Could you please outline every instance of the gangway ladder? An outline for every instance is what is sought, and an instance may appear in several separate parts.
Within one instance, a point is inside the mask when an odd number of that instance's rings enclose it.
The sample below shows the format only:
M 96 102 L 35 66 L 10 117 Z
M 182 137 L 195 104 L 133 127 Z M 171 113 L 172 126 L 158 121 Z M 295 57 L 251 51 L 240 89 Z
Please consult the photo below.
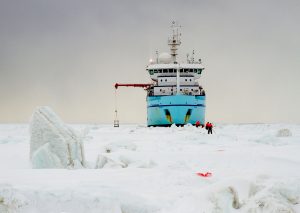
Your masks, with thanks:
M 115 89 L 115 116 L 114 123 L 114 127 L 119 127 L 119 122 L 117 112 L 117 89 Z

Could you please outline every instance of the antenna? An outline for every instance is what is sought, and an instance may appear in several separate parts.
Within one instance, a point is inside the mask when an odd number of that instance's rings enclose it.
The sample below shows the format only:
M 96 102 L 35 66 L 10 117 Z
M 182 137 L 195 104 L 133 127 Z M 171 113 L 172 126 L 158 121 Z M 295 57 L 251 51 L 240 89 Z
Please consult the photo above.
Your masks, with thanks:
M 181 34 L 179 31 L 179 30 L 181 27 L 177 22 L 173 21 L 171 26 L 172 30 L 172 34 L 170 38 L 169 36 L 168 43 L 169 47 L 170 45 L 170 50 L 173 63 L 177 62 L 176 61 L 176 58 L 178 47 L 181 43 L 181 38 L 180 40 Z
M 193 49 L 192 54 L 192 63 L 194 63 L 194 55 L 195 53 Z
M 158 65 L 158 51 L 156 49 L 156 62 Z

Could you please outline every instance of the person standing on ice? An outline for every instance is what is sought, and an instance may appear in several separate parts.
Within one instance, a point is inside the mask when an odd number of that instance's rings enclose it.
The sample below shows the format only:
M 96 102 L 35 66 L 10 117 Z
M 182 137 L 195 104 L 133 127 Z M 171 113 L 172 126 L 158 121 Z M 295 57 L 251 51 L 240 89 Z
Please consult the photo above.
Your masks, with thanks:
M 207 122 L 205 127 L 208 131 L 208 134 L 212 134 L 212 130 L 213 126 L 210 122 Z
M 209 123 L 209 127 L 208 134 L 212 134 L 213 127 L 212 123 Z
M 200 121 L 196 121 L 195 125 L 197 128 L 200 127 L 201 124 Z

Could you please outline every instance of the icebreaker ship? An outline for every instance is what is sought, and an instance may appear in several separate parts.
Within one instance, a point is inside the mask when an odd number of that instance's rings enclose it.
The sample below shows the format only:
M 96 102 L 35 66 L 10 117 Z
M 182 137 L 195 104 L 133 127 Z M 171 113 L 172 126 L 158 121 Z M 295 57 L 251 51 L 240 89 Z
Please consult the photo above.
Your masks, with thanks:
M 176 57 L 178 48 L 181 43 L 181 33 L 179 32 L 180 26 L 174 22 L 172 24 L 172 34 L 168 40 L 168 44 L 170 47 L 170 53 L 165 53 L 157 54 L 156 60 L 150 60 L 149 64 L 146 69 L 152 79 L 152 83 L 146 84 L 115 84 L 116 90 L 119 86 L 134 87 L 143 87 L 147 92 L 147 126 L 169 126 L 173 124 L 182 125 L 189 123 L 194 125 L 198 121 L 203 125 L 205 122 L 205 92 L 201 85 L 197 81 L 201 76 L 204 69 L 200 59 L 195 61 L 194 56 L 194 50 L 190 58 L 188 54 L 185 63 L 179 63 Z M 117 110 L 115 110 L 116 116 L 117 118 Z M 118 124 L 118 119 L 114 121 Z
M 173 22 L 172 26 L 173 34 L 168 40 L 168 44 L 170 47 L 170 53 L 162 53 L 157 57 L 156 61 L 150 61 L 150 63 L 146 69 L 154 83 L 147 88 L 147 126 L 168 126 L 173 124 L 182 125 L 189 123 L 194 124 L 198 121 L 203 125 L 205 121 L 205 92 L 196 80 L 199 79 L 204 69 L 203 65 L 201 64 L 201 60 L 194 61 L 194 51 L 190 59 L 188 55 L 186 63 L 179 63 L 176 58 L 178 48 L 181 43 L 179 29 L 181 27 Z

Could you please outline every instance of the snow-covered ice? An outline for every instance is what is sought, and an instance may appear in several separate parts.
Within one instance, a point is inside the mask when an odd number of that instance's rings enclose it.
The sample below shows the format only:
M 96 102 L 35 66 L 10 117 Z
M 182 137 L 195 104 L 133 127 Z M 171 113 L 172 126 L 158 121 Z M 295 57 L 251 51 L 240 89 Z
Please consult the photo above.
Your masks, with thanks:
M 33 168 L 81 168 L 85 166 L 84 148 L 83 147 L 82 136 L 69 126 L 65 125 L 61 119 L 48 107 L 44 106 L 45 107 L 38 107 L 33 114 L 32 119 L 30 125 L 30 155 Z
M 32 169 L 30 162 L 30 140 L 29 125 L 17 125 L 1 124 L 0 129 L 0 212 L 18 212 L 31 213 L 40 212 L 49 213 L 55 212 L 64 213 L 94 212 L 135 213 L 152 212 L 159 213 L 230 212 L 234 213 L 241 212 L 259 213 L 266 212 L 300 212 L 300 125 L 282 124 L 263 124 L 217 125 L 213 135 L 207 135 L 205 130 L 191 126 L 163 128 L 148 128 L 142 125 L 121 125 L 119 129 L 108 125 L 71 125 L 78 131 L 84 129 L 88 131 L 84 138 L 86 169 Z M 212 172 L 212 177 L 202 177 L 197 175 L 198 172 Z

